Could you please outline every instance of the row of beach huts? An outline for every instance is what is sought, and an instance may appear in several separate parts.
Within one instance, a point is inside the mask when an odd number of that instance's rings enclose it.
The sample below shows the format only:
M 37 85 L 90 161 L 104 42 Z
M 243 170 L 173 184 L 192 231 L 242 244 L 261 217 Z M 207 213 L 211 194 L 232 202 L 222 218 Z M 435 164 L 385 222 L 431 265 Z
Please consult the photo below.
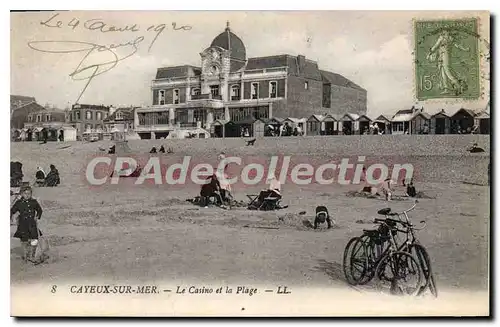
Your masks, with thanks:
M 276 117 L 270 118 L 249 118 L 245 120 L 236 122 L 221 120 L 217 120 L 211 125 L 211 137 L 251 137 L 274 136 L 305 135 L 309 136 L 328 135 L 396 134 L 490 134 L 490 114 L 488 109 L 479 112 L 462 108 L 449 115 L 444 109 L 432 115 L 426 112 L 421 108 L 413 108 L 405 110 L 401 110 L 392 116 L 382 115 L 375 117 L 350 113 L 339 115 L 326 114 L 322 115 L 314 114 L 307 118 L 280 118 Z

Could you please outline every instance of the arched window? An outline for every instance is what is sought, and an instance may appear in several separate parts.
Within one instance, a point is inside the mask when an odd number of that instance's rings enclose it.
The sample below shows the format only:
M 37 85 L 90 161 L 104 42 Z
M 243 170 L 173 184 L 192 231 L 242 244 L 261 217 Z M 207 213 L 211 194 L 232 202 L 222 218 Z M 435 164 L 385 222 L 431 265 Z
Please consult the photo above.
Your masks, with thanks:
M 191 92 L 191 95 L 200 95 L 201 93 L 201 89 L 199 88 L 193 88 Z

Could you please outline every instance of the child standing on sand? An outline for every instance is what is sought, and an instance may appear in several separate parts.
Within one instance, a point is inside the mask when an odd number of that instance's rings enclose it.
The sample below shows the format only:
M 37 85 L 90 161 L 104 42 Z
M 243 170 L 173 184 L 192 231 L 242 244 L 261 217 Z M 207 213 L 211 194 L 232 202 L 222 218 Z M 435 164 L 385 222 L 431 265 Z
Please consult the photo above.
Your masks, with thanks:
M 40 205 L 36 199 L 32 198 L 32 188 L 28 186 L 22 188 L 20 194 L 21 192 L 22 197 L 14 203 L 11 209 L 11 219 L 14 214 L 19 213 L 18 224 L 14 237 L 20 239 L 23 247 L 23 259 L 25 262 L 29 261 L 35 263 L 35 254 L 38 243 L 38 238 L 41 233 L 38 229 L 37 222 L 41 217 L 43 211 Z

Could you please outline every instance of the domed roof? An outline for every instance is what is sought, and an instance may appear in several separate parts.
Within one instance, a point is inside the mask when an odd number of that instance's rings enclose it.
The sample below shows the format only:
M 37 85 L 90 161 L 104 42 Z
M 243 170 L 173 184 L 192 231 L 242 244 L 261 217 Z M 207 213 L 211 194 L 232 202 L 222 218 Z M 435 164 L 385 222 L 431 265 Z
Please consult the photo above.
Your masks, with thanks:
M 244 45 L 242 41 L 238 36 L 231 32 L 229 26 L 229 21 L 225 30 L 225 31 L 220 34 L 212 40 L 211 46 L 217 46 L 227 50 L 231 50 L 230 58 L 245 61 L 246 59 L 246 50 Z

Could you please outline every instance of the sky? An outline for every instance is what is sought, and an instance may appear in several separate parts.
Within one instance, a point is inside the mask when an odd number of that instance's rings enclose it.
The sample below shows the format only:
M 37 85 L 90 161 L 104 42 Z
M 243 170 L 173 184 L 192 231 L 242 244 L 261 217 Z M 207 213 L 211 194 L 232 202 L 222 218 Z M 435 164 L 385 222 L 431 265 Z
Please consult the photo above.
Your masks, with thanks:
M 150 86 L 158 67 L 188 64 L 200 66 L 200 54 L 225 27 L 228 20 L 231 30 L 242 39 L 246 47 L 247 58 L 280 54 L 301 55 L 318 62 L 319 68 L 341 74 L 368 91 L 368 115 L 391 114 L 398 110 L 411 108 L 414 104 L 431 113 L 444 108 L 451 111 L 460 108 L 483 109 L 488 102 L 489 80 L 481 80 L 485 97 L 474 101 L 447 100 L 417 101 L 414 94 L 413 39 L 413 19 L 480 17 L 480 33 L 485 40 L 489 40 L 489 15 L 483 12 L 344 11 L 307 11 L 302 12 L 254 11 L 241 12 L 227 11 L 123 11 L 69 11 L 65 12 L 11 13 L 11 94 L 34 96 L 38 103 L 64 108 L 76 102 L 120 106 L 136 105 L 145 106 L 151 105 L 152 99 Z M 111 69 L 93 78 L 86 89 L 87 80 L 74 80 L 90 76 L 90 70 L 74 73 L 90 47 L 120 45 L 125 45 L 114 49 L 119 58 L 129 56 Z M 111 52 L 96 48 L 84 61 L 85 65 L 109 62 L 115 58 Z M 102 30 L 108 31 L 111 25 L 126 31 L 101 32 L 102 23 L 107 24 Z M 489 66 L 483 61 L 485 74 L 489 73 Z M 480 51 L 488 52 L 483 42 Z M 110 64 L 99 69 L 111 68 Z M 173 30 L 173 22 L 179 30 Z M 135 42 L 136 53 L 131 44 Z

